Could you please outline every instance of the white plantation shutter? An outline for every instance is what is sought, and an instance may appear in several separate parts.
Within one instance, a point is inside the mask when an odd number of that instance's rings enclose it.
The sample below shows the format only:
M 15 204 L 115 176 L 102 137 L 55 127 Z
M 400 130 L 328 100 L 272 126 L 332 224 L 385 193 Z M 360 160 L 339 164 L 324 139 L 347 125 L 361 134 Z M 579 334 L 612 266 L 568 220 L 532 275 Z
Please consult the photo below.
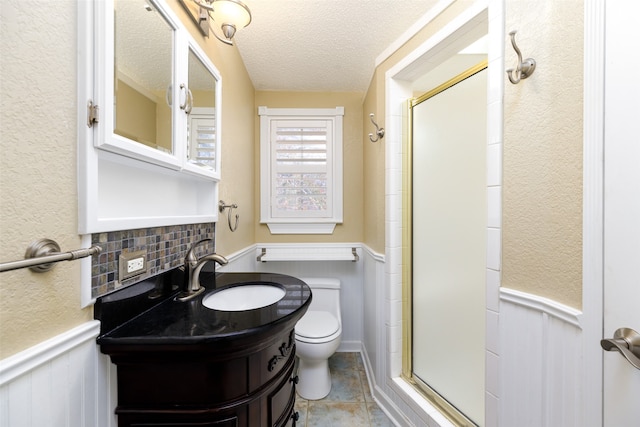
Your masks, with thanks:
M 260 221 L 267 224 L 272 234 L 331 234 L 337 224 L 342 222 L 343 208 L 342 193 L 342 132 L 344 107 L 317 109 L 296 108 L 292 109 L 259 107 L 260 123 L 260 148 L 261 169 L 260 173 L 261 191 Z
M 216 163 L 216 123 L 215 118 L 192 117 L 190 121 L 191 124 L 190 129 L 191 136 L 190 141 L 191 142 L 189 158 L 192 163 L 208 166 L 215 169 Z
M 332 135 L 332 122 L 325 120 L 307 120 L 303 121 L 273 120 L 271 124 L 272 174 L 271 208 L 273 217 L 294 217 L 299 216 L 326 217 L 331 215 L 331 198 L 332 166 L 331 157 Z
M 200 166 L 218 172 L 219 166 L 219 148 L 217 145 L 217 125 L 216 112 L 214 108 L 194 107 L 188 119 L 188 160 L 190 164 Z

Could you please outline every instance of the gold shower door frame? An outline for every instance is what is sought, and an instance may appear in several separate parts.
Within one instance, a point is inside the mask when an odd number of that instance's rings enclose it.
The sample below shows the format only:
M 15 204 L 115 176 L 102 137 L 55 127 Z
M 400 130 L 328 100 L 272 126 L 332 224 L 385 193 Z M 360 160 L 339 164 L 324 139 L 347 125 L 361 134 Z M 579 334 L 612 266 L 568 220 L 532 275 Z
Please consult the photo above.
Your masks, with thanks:
M 405 137 L 402 143 L 403 147 L 402 169 L 403 173 L 402 228 L 402 281 L 403 285 L 402 294 L 402 329 L 403 333 L 402 356 L 402 377 L 406 381 L 441 412 L 444 416 L 457 426 L 476 426 L 476 424 L 468 418 L 430 386 L 413 374 L 413 297 L 413 271 L 412 267 L 413 251 L 413 205 L 412 201 L 413 189 L 412 181 L 413 173 L 413 125 L 412 120 L 414 107 L 446 90 L 468 78 L 488 68 L 488 61 L 485 60 L 433 89 L 418 97 L 409 99 L 404 105 L 403 118 L 403 133 Z

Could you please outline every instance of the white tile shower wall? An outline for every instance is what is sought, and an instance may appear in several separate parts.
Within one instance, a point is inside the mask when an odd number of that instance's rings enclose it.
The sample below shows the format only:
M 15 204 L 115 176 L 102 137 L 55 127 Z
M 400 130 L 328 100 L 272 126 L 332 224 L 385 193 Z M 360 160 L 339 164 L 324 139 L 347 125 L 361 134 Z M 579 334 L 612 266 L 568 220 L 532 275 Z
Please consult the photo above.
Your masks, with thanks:
M 113 427 L 117 425 L 114 413 L 115 405 L 115 371 L 107 356 L 100 353 L 95 341 L 99 331 L 99 321 L 91 321 L 77 327 L 8 358 L 0 361 L 0 427 L 80 426 L 85 427 Z
M 488 236 L 486 282 L 486 320 L 485 383 L 485 426 L 490 427 L 498 427 L 500 423 L 499 410 L 501 403 L 500 373 L 501 353 L 500 340 L 500 308 L 499 297 L 500 289 L 502 214 L 502 184 L 503 106 L 505 73 L 504 68 L 505 10 L 504 0 L 488 0 L 489 21 L 488 26 L 489 49 L 488 54 L 488 89 L 487 156 Z

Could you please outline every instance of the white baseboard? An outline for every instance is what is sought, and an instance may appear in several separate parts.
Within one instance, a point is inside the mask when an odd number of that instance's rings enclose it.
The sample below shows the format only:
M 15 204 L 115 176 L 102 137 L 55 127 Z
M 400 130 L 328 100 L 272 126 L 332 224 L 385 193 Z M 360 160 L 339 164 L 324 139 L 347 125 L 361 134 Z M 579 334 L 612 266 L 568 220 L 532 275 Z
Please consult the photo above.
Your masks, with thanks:
M 383 391 L 376 383 L 371 363 L 365 348 L 362 346 L 361 355 L 367 377 L 371 395 L 380 408 L 394 425 L 399 427 L 402 426 L 412 426 L 410 422 L 394 403 Z
M 342 341 L 339 346 L 337 350 L 337 352 L 361 352 L 362 348 L 362 343 L 359 341 Z

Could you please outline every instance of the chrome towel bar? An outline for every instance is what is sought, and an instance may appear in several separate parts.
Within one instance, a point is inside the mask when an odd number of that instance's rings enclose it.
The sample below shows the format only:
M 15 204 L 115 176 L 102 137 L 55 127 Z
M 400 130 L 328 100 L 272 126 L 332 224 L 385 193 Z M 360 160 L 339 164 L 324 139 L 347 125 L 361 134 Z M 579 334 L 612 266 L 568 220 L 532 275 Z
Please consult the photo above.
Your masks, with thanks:
M 95 245 L 89 248 L 79 249 L 67 252 L 60 252 L 60 247 L 54 240 L 43 238 L 31 243 L 27 249 L 25 255 L 25 259 L 11 262 L 0 263 L 0 272 L 9 271 L 24 268 L 29 268 L 33 271 L 39 273 L 48 271 L 55 265 L 54 263 L 61 261 L 70 261 L 94 255 L 100 253 L 102 250 L 101 246 Z
M 258 247 L 259 253 L 255 260 L 259 262 L 276 261 L 348 261 L 357 262 L 360 258 L 355 247 L 326 247 L 320 246 L 316 247 L 296 246 L 283 248 L 276 246 Z

